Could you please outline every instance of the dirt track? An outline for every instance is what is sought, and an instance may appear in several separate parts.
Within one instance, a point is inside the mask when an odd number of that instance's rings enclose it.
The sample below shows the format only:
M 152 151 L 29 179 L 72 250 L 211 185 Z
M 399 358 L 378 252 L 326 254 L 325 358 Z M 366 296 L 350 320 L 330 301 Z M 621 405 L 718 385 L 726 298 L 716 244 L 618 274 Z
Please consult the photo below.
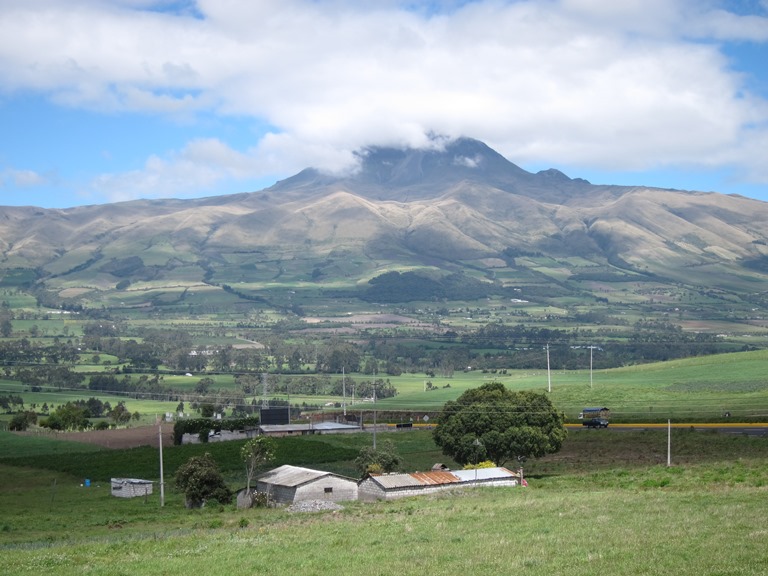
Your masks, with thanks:
M 158 447 L 158 426 L 141 426 L 141 427 L 101 430 L 93 430 L 81 432 L 71 432 L 56 434 L 57 438 L 93 444 L 115 449 L 129 448 L 147 445 Z M 162 427 L 163 447 L 173 446 L 173 424 L 163 423 Z

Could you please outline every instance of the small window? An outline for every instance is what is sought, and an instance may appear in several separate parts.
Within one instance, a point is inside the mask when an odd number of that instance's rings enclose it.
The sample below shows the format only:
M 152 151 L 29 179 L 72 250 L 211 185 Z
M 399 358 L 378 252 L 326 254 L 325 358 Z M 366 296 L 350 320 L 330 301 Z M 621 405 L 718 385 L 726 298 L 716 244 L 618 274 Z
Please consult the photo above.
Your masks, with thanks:
M 325 487 L 324 490 L 325 493 L 328 494 L 332 493 L 333 492 L 333 488 L 331 487 Z

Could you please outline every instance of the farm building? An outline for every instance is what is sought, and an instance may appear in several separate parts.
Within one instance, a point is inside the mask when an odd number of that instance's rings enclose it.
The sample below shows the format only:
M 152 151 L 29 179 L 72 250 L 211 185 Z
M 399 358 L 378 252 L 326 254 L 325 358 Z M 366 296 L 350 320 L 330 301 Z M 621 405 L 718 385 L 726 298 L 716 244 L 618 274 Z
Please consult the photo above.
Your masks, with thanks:
M 359 432 L 362 428 L 356 424 L 340 423 L 328 421 L 326 422 L 278 425 L 262 425 L 258 427 L 261 434 L 272 436 L 284 436 L 307 435 L 352 432 Z
M 515 486 L 519 484 L 520 478 L 519 474 L 502 467 L 451 471 L 445 470 L 434 470 L 426 472 L 374 475 L 369 475 L 359 483 L 359 499 L 363 501 L 384 500 L 427 494 L 460 487 L 497 486 Z
M 275 502 L 288 504 L 296 502 L 310 500 L 343 501 L 358 500 L 358 486 L 355 479 L 350 478 L 328 472 L 288 465 L 283 465 L 256 478 L 256 489 L 260 492 L 267 492 Z
M 125 498 L 141 497 L 153 494 L 153 482 L 147 480 L 127 478 L 111 478 L 111 493 L 113 496 Z

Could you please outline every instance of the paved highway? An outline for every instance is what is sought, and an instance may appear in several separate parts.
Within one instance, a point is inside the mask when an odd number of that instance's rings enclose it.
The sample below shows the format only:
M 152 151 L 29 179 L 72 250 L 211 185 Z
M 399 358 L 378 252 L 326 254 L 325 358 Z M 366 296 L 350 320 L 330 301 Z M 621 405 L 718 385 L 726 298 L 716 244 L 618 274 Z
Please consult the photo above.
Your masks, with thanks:
M 675 428 L 702 430 L 717 430 L 722 433 L 739 434 L 744 434 L 752 436 L 768 436 L 768 423 L 675 423 L 673 422 L 670 427 Z M 605 430 L 632 430 L 655 429 L 667 429 L 668 423 L 611 423 L 607 429 L 593 429 L 583 426 L 579 423 L 567 423 L 566 428 L 573 430 L 581 430 L 593 432 L 597 432 Z

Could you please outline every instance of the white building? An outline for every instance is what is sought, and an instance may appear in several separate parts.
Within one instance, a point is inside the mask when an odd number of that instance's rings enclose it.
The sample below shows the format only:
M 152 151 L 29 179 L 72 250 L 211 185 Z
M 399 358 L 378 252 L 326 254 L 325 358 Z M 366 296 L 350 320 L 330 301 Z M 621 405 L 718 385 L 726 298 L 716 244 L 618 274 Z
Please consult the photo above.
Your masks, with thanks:
M 358 485 L 355 479 L 328 472 L 288 465 L 284 465 L 256 477 L 256 491 L 268 493 L 274 502 L 290 504 L 296 502 L 310 500 L 322 500 L 336 502 L 358 500 Z
M 363 501 L 385 500 L 433 493 L 462 487 L 501 486 L 518 486 L 520 479 L 519 474 L 502 467 L 454 471 L 438 470 L 408 474 L 403 473 L 375 475 L 369 475 L 359 482 L 359 499 Z
M 147 480 L 127 478 L 111 478 L 111 494 L 116 497 L 129 498 L 147 496 L 153 494 L 153 482 Z

